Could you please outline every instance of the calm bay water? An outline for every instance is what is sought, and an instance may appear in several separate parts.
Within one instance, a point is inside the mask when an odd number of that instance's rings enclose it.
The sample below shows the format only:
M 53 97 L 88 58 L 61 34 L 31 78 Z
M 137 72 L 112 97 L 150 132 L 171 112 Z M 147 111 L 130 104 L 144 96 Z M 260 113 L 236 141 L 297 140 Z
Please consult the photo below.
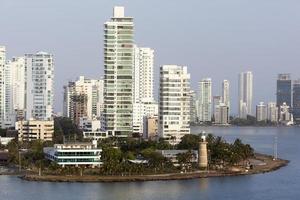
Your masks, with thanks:
M 138 182 L 134 183 L 58 183 L 36 182 L 27 182 L 13 176 L 0 176 L 0 200 L 15 200 L 19 199 L 30 200 L 111 200 L 119 199 L 126 200 L 134 200 L 143 199 L 147 200 L 154 199 L 164 200 L 173 199 L 183 200 L 192 199 L 210 200 L 221 199 L 231 200 L 233 199 L 244 200 L 293 199 L 298 200 L 300 197 L 300 166 L 300 127 L 264 128 L 257 128 L 251 127 L 239 128 L 197 127 L 193 127 L 192 132 L 197 133 L 203 130 L 222 136 L 227 140 L 231 141 L 238 137 L 245 142 L 251 144 L 258 151 L 264 153 L 272 154 L 274 137 L 277 136 L 278 140 L 278 153 L 280 157 L 291 161 L 288 166 L 274 172 L 263 174 L 235 177 L 226 177 L 177 181 Z

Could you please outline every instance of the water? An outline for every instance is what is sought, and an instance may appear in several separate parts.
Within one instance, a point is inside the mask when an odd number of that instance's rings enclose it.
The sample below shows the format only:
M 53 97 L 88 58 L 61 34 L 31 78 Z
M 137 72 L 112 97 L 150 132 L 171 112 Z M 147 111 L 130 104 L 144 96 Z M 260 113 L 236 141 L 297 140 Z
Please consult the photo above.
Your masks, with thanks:
M 300 159 L 299 155 L 300 151 L 300 128 L 293 127 L 289 128 L 255 128 L 251 127 L 241 128 L 193 127 L 192 132 L 197 133 L 203 130 L 219 135 L 224 136 L 225 140 L 231 141 L 238 137 L 250 144 L 258 151 L 264 153 L 272 154 L 274 137 L 278 136 L 278 156 L 287 159 L 291 161 L 289 165 L 277 171 L 269 173 L 246 176 L 232 177 L 225 177 L 176 181 L 138 182 L 134 183 L 59 183 L 37 182 L 27 182 L 13 176 L 0 176 L 0 200 L 19 200 L 21 199 L 28 200 L 113 200 L 117 199 L 124 200 L 136 200 L 143 199 L 147 200 L 154 199 L 162 200 L 175 199 L 181 200 L 196 199 L 210 200 L 223 199 L 230 200 L 234 199 L 243 200 L 293 199 L 298 200 L 300 195 L 299 187 L 300 183 L 300 174 L 299 169 Z

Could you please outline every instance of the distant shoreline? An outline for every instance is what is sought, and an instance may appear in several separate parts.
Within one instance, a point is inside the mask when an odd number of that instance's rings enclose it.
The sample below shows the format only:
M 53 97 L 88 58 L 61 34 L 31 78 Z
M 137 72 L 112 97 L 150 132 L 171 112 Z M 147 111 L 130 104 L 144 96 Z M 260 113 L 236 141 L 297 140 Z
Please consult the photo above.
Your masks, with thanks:
M 20 177 L 24 180 L 31 181 L 61 182 L 126 182 L 149 181 L 157 181 L 178 180 L 182 180 L 202 178 L 216 177 L 235 176 L 248 175 L 264 173 L 271 172 L 279 169 L 285 166 L 290 162 L 287 160 L 279 159 L 273 161 L 272 156 L 255 153 L 255 159 L 261 161 L 265 163 L 264 165 L 258 165 L 253 168 L 247 171 L 243 170 L 238 172 L 230 171 L 196 171 L 184 173 L 159 174 L 149 175 L 143 175 L 121 176 L 96 176 L 88 175 L 80 176 L 76 175 L 70 176 L 48 175 L 39 176 L 31 174 L 32 175 L 24 175 Z

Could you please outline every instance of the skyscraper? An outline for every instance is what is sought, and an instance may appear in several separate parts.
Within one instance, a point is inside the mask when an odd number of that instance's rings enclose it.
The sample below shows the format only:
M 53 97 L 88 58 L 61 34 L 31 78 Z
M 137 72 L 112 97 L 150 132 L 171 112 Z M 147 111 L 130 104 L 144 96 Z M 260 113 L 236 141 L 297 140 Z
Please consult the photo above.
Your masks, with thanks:
M 229 119 L 228 114 L 228 110 L 229 110 L 228 106 L 223 103 L 221 103 L 215 107 L 215 115 L 214 113 L 215 120 L 215 124 L 224 125 L 228 125 Z
M 202 79 L 199 83 L 199 99 L 198 97 L 199 114 L 198 118 L 199 122 L 210 122 L 211 120 L 212 114 L 211 116 L 212 102 L 212 82 L 210 78 L 204 78 L 206 79 Z
M 228 108 L 228 116 L 230 116 L 230 91 L 229 93 L 230 88 L 230 84 L 228 80 L 223 80 L 222 85 L 222 98 L 223 102 Z
M 191 90 L 190 93 L 190 122 L 193 123 L 197 123 L 197 111 L 196 106 L 197 108 L 196 103 L 196 92 L 193 90 Z
M 291 104 L 292 96 L 291 98 L 292 92 L 292 82 L 290 76 L 290 74 L 280 74 L 278 75 L 277 84 L 277 92 L 276 94 L 277 98 L 277 102 L 276 102 L 278 107 L 280 107 L 284 102 L 289 106 L 291 107 L 293 105 Z
M 293 115 L 295 123 L 299 124 L 300 122 L 300 79 L 293 81 Z
M 269 102 L 267 108 L 267 117 L 268 121 L 277 123 L 278 121 L 278 107 L 277 107 L 275 102 Z
M 190 75 L 187 71 L 187 66 L 167 65 L 163 65 L 160 69 L 160 74 L 159 113 L 159 136 L 167 139 L 171 144 L 175 144 L 179 143 L 181 138 L 185 135 L 190 133 L 190 124 L 189 126 L 190 118 Z
M 248 71 L 247 72 L 243 72 L 239 74 L 239 85 L 238 83 L 239 89 L 239 117 L 242 118 L 247 118 L 247 115 L 252 115 L 252 108 L 253 90 L 253 76 L 252 72 Z
M 133 128 L 132 128 L 133 96 L 133 79 L 134 57 L 133 58 L 134 49 L 133 30 L 134 26 L 132 17 L 124 17 L 124 7 L 114 7 L 114 11 L 113 16 L 110 21 L 107 21 L 104 25 L 104 122 L 104 128 L 108 133 L 110 135 L 114 135 L 118 137 L 126 137 L 131 135 Z
M 133 98 L 134 101 L 133 106 L 133 133 L 139 134 L 143 133 L 143 117 L 148 116 L 157 115 L 157 105 L 154 100 L 153 95 L 153 82 L 154 84 L 153 75 L 154 54 L 154 50 L 150 48 L 140 47 L 135 46 L 134 51 L 134 74 L 133 78 L 134 82 L 133 87 L 134 87 Z
M 5 69 L 6 57 L 6 50 L 4 46 L 0 46 L 0 127 L 3 127 L 4 125 L 3 123 L 5 115 L 5 93 L 4 76 Z
M 39 120 L 52 120 L 53 111 L 54 93 L 54 68 L 53 57 L 51 54 L 44 52 L 39 52 L 35 54 L 26 54 L 25 57 L 26 81 L 26 119 L 28 120 L 32 119 Z
M 267 119 L 267 108 L 265 104 L 263 103 L 265 102 L 260 102 L 256 107 L 256 120 L 259 122 L 268 120 Z

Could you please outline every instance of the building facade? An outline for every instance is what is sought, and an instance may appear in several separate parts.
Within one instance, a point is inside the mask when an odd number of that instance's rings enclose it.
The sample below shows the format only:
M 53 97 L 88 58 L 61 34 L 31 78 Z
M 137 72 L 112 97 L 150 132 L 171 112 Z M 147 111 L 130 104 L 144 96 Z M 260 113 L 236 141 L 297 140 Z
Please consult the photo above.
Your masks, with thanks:
M 228 125 L 229 123 L 229 114 L 228 110 L 229 112 L 229 107 L 223 103 L 221 103 L 215 107 L 215 115 L 214 113 L 215 120 L 215 124 L 222 125 Z
M 286 105 L 291 107 L 292 105 L 292 83 L 291 79 L 290 74 L 279 74 L 278 76 L 277 83 L 276 102 L 278 107 L 279 107 L 285 103 L 286 103 Z
M 222 101 L 228 108 L 228 117 L 230 117 L 230 82 L 227 80 L 223 80 L 222 85 Z
M 6 48 L 4 46 L 0 46 L 0 127 L 4 127 L 5 109 L 5 87 L 4 82 L 5 84 L 4 78 L 6 59 Z
M 133 30 L 134 26 L 133 22 L 133 18 L 124 16 L 124 7 L 115 7 L 113 16 L 110 21 L 106 22 L 104 25 L 104 122 L 103 126 L 104 130 L 109 132 L 109 134 L 119 137 L 127 137 L 132 134 L 133 126 L 132 128 L 133 120 L 132 114 L 133 112 L 133 87 L 134 49 Z
M 263 103 L 265 102 L 260 102 L 256 107 L 256 119 L 258 122 L 267 121 L 267 106 Z
M 39 120 L 52 120 L 53 111 L 54 93 L 54 66 L 53 57 L 51 54 L 44 52 L 39 52 L 35 54 L 26 54 L 25 57 L 26 79 L 26 119 L 28 120 L 32 119 Z
M 243 118 L 246 119 L 247 117 L 247 115 L 252 115 L 252 110 L 253 92 L 253 76 L 252 72 L 248 71 L 247 72 L 243 72 L 239 74 L 239 80 L 238 84 L 239 88 L 239 105 L 238 109 L 239 113 L 239 118 Z
M 172 144 L 176 144 L 180 142 L 181 138 L 185 135 L 190 133 L 190 75 L 187 71 L 187 66 L 168 65 L 164 65 L 160 67 L 160 71 L 159 108 L 159 136 L 168 140 Z
M 199 83 L 199 89 L 198 104 L 199 110 L 198 108 L 199 113 L 198 114 L 198 118 L 199 122 L 211 122 L 212 114 L 211 115 L 212 107 L 212 82 L 210 78 L 204 78 L 206 79 L 202 79 Z
M 294 122 L 298 124 L 300 123 L 300 79 L 293 81 L 293 112 Z
M 276 102 L 269 102 L 267 108 L 267 119 L 269 122 L 276 123 L 278 122 L 278 107 L 276 106 Z
M 48 141 L 52 141 L 54 132 L 54 122 L 53 120 L 49 121 L 42 121 L 34 120 L 30 120 L 28 121 L 20 121 L 16 122 L 15 126 L 15 130 L 19 131 L 18 132 L 18 137 L 19 141 L 30 141 L 39 140 Z

